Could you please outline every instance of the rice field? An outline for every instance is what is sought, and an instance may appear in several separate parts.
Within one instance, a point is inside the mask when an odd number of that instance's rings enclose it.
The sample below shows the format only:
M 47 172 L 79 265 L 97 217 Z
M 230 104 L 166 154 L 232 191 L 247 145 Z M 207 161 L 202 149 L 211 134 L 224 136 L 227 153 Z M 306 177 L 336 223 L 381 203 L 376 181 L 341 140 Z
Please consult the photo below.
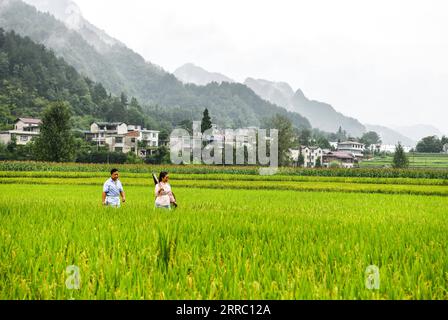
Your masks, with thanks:
M 448 154 L 435 154 L 413 153 L 408 154 L 410 168 L 425 168 L 444 169 L 448 169 Z M 372 168 L 391 167 L 393 163 L 393 155 L 388 155 L 386 156 L 378 156 L 373 159 L 366 161 L 361 162 L 360 166 L 363 168 Z
M 261 177 L 241 174 L 214 174 L 202 175 L 187 173 L 172 174 L 172 185 L 181 207 L 173 212 L 156 211 L 153 207 L 153 185 L 148 174 L 126 172 L 121 174 L 128 201 L 119 209 L 101 207 L 101 185 L 108 177 L 107 172 L 7 172 L 0 173 L 0 299 L 153 299 L 157 300 L 248 299 L 394 299 L 448 299 L 448 182 L 444 179 L 375 178 L 288 176 Z M 376 265 L 379 269 L 379 290 L 366 288 L 366 269 Z M 66 272 L 68 266 L 77 266 L 80 275 L 79 290 L 71 290 L 66 284 L 71 275 Z

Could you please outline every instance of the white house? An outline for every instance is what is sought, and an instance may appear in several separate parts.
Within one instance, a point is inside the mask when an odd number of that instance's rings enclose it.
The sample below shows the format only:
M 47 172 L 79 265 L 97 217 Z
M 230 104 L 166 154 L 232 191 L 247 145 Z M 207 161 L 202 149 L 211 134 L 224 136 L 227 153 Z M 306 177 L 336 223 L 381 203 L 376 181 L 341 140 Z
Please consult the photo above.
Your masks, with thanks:
M 356 158 L 361 159 L 365 156 L 364 155 L 363 153 L 365 148 L 365 144 L 360 143 L 352 141 L 348 141 L 344 142 L 338 143 L 337 151 L 352 153 Z
M 320 159 L 320 162 L 322 166 L 324 152 L 322 148 L 316 147 L 301 147 L 302 154 L 304 158 L 304 167 L 308 168 L 312 168 L 316 167 L 317 160 Z M 294 163 L 297 163 L 300 154 L 300 150 L 289 149 L 290 153 L 292 159 Z
M 149 130 L 136 125 L 127 125 L 126 123 L 118 122 L 113 123 L 103 122 L 96 122 L 91 125 L 90 131 L 86 132 L 86 139 L 95 142 L 99 146 L 108 146 L 110 152 L 134 153 L 143 157 L 146 156 L 148 149 L 156 149 L 159 145 L 159 131 Z M 144 144 L 141 148 L 140 142 Z
M 0 132 L 0 142 L 4 144 L 8 144 L 15 139 L 17 145 L 25 145 L 32 141 L 36 137 L 40 135 L 40 127 L 42 123 L 40 119 L 24 118 L 20 118 L 15 121 L 14 130 Z

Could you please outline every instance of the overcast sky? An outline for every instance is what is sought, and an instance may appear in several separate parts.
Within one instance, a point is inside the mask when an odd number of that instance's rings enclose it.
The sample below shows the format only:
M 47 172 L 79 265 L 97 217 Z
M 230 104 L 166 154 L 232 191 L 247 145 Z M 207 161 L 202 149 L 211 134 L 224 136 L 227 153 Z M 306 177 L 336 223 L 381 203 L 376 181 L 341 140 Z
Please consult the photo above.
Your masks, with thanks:
M 391 125 L 433 124 L 448 134 L 448 1 L 442 0 L 377 0 L 373 1 L 353 0 L 228 0 L 224 1 L 206 0 L 125 0 L 74 0 L 80 7 L 85 17 L 112 36 L 120 40 L 150 61 L 171 72 L 185 63 L 191 62 L 211 71 L 220 72 L 238 81 L 251 77 L 288 82 L 294 89 L 301 88 L 309 98 L 332 104 L 336 109 L 365 123 Z

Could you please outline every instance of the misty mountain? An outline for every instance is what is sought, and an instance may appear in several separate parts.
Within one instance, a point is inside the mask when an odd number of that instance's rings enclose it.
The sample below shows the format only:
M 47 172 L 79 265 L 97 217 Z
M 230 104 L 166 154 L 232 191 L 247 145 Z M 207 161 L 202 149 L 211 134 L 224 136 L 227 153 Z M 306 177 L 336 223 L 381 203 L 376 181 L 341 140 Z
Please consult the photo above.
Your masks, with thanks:
M 90 125 L 92 120 L 113 121 L 124 121 L 138 125 L 156 127 L 157 123 L 144 113 L 135 97 L 130 102 L 125 96 L 115 97 L 109 94 L 100 83 L 96 83 L 88 78 L 82 76 L 62 59 L 58 58 L 41 44 L 37 44 L 28 38 L 23 38 L 12 31 L 5 33 L 0 27 L 0 128 L 10 129 L 15 120 L 20 117 L 40 117 L 43 110 L 53 102 L 64 102 L 69 105 L 73 116 L 74 124 L 77 129 L 82 129 Z
M 288 111 L 293 111 L 294 107 L 292 105 L 292 97 L 294 96 L 294 92 L 290 85 L 286 83 L 282 82 L 274 82 L 266 80 L 259 79 L 247 78 L 244 83 L 244 84 L 250 88 L 261 97 L 266 100 L 276 104 L 285 107 Z
M 205 107 L 209 108 L 214 122 L 226 127 L 245 126 L 259 126 L 265 118 L 271 117 L 278 113 L 288 117 L 296 127 L 310 127 L 309 121 L 297 113 L 289 113 L 284 109 L 261 99 L 251 90 L 242 84 L 216 83 L 201 87 L 191 84 L 185 85 L 174 76 L 157 66 L 146 61 L 142 57 L 89 23 L 82 16 L 79 9 L 73 2 L 66 0 L 26 0 L 51 13 L 45 13 L 19 0 L 1 0 L 0 5 L 0 26 L 7 30 L 13 30 L 22 36 L 26 36 L 52 50 L 80 73 L 101 84 L 114 95 L 119 95 L 123 92 L 138 99 L 143 105 L 157 106 L 146 111 L 166 115 L 161 121 L 175 122 L 187 118 L 196 120 L 200 118 Z
M 297 112 L 306 117 L 310 122 L 313 127 L 328 132 L 337 132 L 340 126 L 353 137 L 359 137 L 366 132 L 365 126 L 355 119 L 346 116 L 336 111 L 331 105 L 316 101 L 309 100 L 300 89 L 294 93 L 293 89 L 287 83 L 278 83 L 265 80 L 257 80 L 249 78 L 244 83 L 256 93 L 265 99 L 282 106 L 293 112 Z
M 219 83 L 226 82 L 232 83 L 236 81 L 229 78 L 224 75 L 219 73 L 209 72 L 202 68 L 195 65 L 191 63 L 188 63 L 175 70 L 174 75 L 181 81 L 186 84 L 195 84 L 200 86 L 204 86 L 213 82 Z
M 397 145 L 399 142 L 403 145 L 406 146 L 412 146 L 412 147 L 416 145 L 416 141 L 396 131 L 386 127 L 377 125 L 366 125 L 367 130 L 369 131 L 373 131 L 377 132 L 380 136 L 383 144 L 393 145 Z
M 443 135 L 443 134 L 440 130 L 435 127 L 431 125 L 427 125 L 419 124 L 421 125 L 395 127 L 394 129 L 403 134 L 404 135 L 408 136 L 414 140 L 419 142 L 422 138 L 430 136 L 438 136 L 440 139 Z

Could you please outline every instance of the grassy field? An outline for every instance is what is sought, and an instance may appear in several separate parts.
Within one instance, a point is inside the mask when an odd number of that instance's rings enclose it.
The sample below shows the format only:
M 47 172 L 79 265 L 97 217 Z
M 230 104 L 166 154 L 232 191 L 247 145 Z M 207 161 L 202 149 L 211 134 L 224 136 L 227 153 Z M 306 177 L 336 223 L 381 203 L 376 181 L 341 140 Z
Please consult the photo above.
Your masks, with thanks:
M 313 177 L 285 176 L 265 177 L 223 174 L 197 175 L 186 173 L 172 175 L 172 185 L 181 207 L 172 213 L 154 211 L 151 181 L 147 174 L 123 173 L 122 178 L 127 194 L 127 203 L 120 209 L 103 208 L 100 204 L 101 187 L 108 173 L 44 172 L 0 172 L 0 299 L 448 299 L 448 204 L 447 181 L 442 179 Z M 380 269 L 380 290 L 368 290 L 365 285 L 365 269 L 372 264 Z M 66 268 L 71 265 L 79 267 L 81 279 L 80 290 L 68 290 Z
M 427 168 L 444 169 L 448 169 L 448 154 L 428 154 L 410 153 L 406 155 L 408 155 L 410 166 L 412 168 Z M 388 156 L 380 157 L 375 157 L 374 159 L 361 162 L 360 166 L 363 168 L 376 168 L 387 167 L 392 166 L 393 158 L 393 154 Z

